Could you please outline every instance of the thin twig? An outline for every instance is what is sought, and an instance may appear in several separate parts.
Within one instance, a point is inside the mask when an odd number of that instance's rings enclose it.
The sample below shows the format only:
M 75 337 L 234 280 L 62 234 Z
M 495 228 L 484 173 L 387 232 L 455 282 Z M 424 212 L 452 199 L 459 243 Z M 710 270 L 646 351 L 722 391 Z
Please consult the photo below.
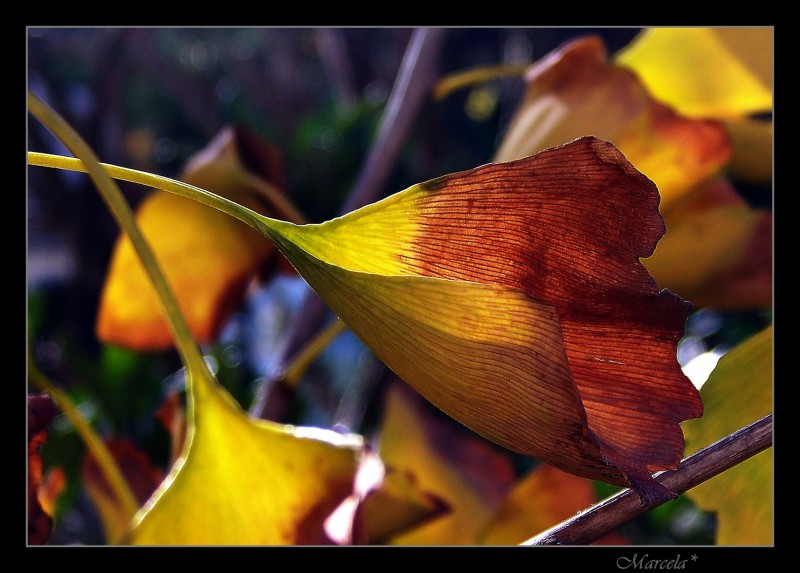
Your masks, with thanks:
M 680 494 L 716 476 L 772 446 L 772 414 L 770 414 L 684 459 L 677 469 L 655 474 L 655 479 L 674 492 Z M 520 545 L 587 545 L 616 530 L 623 525 L 668 500 L 661 500 L 650 503 L 642 503 L 638 495 L 633 490 L 624 490 L 593 506 L 589 509 L 525 541 Z
M 381 122 L 376 140 L 348 199 L 340 210 L 341 215 L 368 204 L 378 197 L 393 168 L 418 114 L 428 97 L 437 77 L 437 68 L 440 48 L 446 29 L 420 29 L 414 30 Z M 287 398 L 278 388 L 285 369 L 293 358 L 318 331 L 327 315 L 327 306 L 310 290 L 301 310 L 295 318 L 284 346 L 276 357 L 273 370 L 261 385 L 251 412 L 254 416 L 270 419 L 279 419 L 283 408 L 280 403 L 281 397 Z M 274 398 L 276 403 L 268 406 L 268 401 Z

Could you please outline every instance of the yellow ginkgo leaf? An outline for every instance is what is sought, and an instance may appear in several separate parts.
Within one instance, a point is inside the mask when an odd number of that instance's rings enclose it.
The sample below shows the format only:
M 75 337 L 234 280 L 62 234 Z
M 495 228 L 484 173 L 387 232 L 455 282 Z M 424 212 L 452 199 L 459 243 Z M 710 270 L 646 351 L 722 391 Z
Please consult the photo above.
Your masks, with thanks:
M 770 326 L 737 346 L 720 359 L 715 369 L 700 390 L 707 408 L 704 417 L 684 424 L 687 441 L 687 453 L 692 453 L 732 433 L 772 412 L 773 402 L 772 354 L 773 350 L 772 327 Z M 772 545 L 773 540 L 773 455 L 771 448 L 688 491 L 686 495 L 702 509 L 717 514 L 717 545 Z
M 379 436 L 379 454 L 384 463 L 398 471 L 412 476 L 417 487 L 442 499 L 448 506 L 447 512 L 423 524 L 390 538 L 387 542 L 397 545 L 474 545 L 477 541 L 478 535 L 510 489 L 515 478 L 514 471 L 509 458 L 476 437 L 436 416 L 436 412 L 411 389 L 396 381 L 387 390 Z
M 634 71 L 640 77 L 654 97 L 688 116 L 721 119 L 772 111 L 773 31 L 770 27 L 711 28 L 693 27 L 647 28 L 630 44 L 614 56 L 617 63 Z
M 327 542 L 323 524 L 336 507 L 351 493 L 361 447 L 359 436 L 345 436 L 326 430 L 288 426 L 250 418 L 224 389 L 207 375 L 193 376 L 194 410 L 190 409 L 186 450 L 162 484 L 138 514 L 126 542 L 139 545 L 271 545 L 322 544 Z

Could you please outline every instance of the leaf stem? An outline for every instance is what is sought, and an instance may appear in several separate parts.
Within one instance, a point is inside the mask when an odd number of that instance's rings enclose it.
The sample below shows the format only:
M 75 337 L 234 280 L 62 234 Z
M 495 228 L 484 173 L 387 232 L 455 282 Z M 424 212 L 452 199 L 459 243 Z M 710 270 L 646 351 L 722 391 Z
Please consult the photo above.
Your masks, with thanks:
M 487 66 L 466 70 L 448 75 L 442 78 L 436 85 L 433 90 L 433 96 L 437 101 L 445 98 L 455 91 L 480 83 L 484 83 L 499 78 L 513 76 L 521 76 L 530 67 L 531 63 L 520 63 L 518 64 L 506 64 L 494 66 Z
M 92 426 L 86 421 L 67 394 L 52 384 L 47 378 L 37 367 L 29 352 L 28 357 L 28 375 L 31 382 L 43 391 L 48 392 L 57 405 L 70 421 L 84 442 L 88 451 L 94 456 L 103 475 L 117 500 L 129 519 L 133 517 L 139 508 L 139 503 L 114 458 Z
M 772 414 L 770 414 L 684 459 L 676 470 L 665 471 L 655 475 L 655 479 L 675 493 L 682 493 L 716 476 L 772 446 Z M 520 545 L 587 545 L 616 530 L 624 524 L 662 504 L 666 499 L 642 504 L 637 493 L 627 488 L 575 516 L 525 541 Z
M 65 145 L 92 179 L 106 204 L 122 230 L 127 233 L 136 252 L 156 291 L 174 338 L 177 349 L 187 370 L 187 393 L 189 397 L 189 410 L 193 411 L 197 392 L 208 389 L 215 381 L 209 370 L 184 318 L 172 289 L 168 283 L 152 250 L 140 230 L 131 209 L 118 186 L 99 162 L 94 152 L 73 128 L 57 113 L 32 93 L 28 91 L 28 107 L 30 112 Z M 201 189 L 189 186 L 198 197 L 206 198 L 208 204 L 220 208 L 224 205 L 230 208 L 231 214 L 236 213 L 240 219 L 247 221 L 264 218 L 259 215 L 220 197 Z M 175 188 L 175 192 L 189 196 L 185 184 Z M 151 176 L 172 186 L 173 180 Z
M 255 228 L 260 231 L 264 217 L 256 212 L 224 197 L 220 196 L 201 188 L 163 176 L 104 163 L 98 163 L 109 177 L 159 189 L 192 199 L 226 213 Z M 38 166 L 86 173 L 90 173 L 89 169 L 80 159 L 51 154 L 28 151 L 28 164 Z
M 437 66 L 441 47 L 447 32 L 447 28 L 417 28 L 412 33 L 396 79 L 382 116 L 375 142 L 362 167 L 357 180 L 338 214 L 342 215 L 370 203 L 379 195 L 393 169 L 420 111 L 429 98 L 431 89 L 438 75 Z M 250 412 L 256 417 L 276 419 L 281 419 L 282 405 L 270 406 L 271 396 L 286 395 L 283 381 L 286 367 L 305 346 L 306 342 L 315 336 L 327 315 L 327 306 L 309 288 L 301 310 L 293 321 L 284 345 L 276 355 L 274 373 L 262 383 Z M 276 403 L 287 403 L 286 399 L 276 398 Z
M 326 327 L 315 335 L 308 343 L 294 358 L 284 372 L 283 383 L 290 387 L 296 387 L 302 376 L 311 364 L 327 346 L 330 342 L 346 329 L 346 325 L 342 321 L 337 318 Z

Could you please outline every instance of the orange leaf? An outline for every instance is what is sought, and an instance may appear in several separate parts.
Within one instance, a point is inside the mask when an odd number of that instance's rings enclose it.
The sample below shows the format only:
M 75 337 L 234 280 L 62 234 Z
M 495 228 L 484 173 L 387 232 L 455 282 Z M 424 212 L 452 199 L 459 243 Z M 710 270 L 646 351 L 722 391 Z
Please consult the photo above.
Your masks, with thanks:
M 657 189 L 612 144 L 589 136 L 517 161 L 491 164 L 425 182 L 340 218 L 318 225 L 295 226 L 273 221 L 269 233 L 313 289 L 387 365 L 440 409 L 494 442 L 581 476 L 636 488 L 645 498 L 669 494 L 652 477 L 652 472 L 677 466 L 684 448 L 680 422 L 703 413 L 698 392 L 682 372 L 675 355 L 690 305 L 670 292 L 660 290 L 639 259 L 651 255 L 664 230 Z
M 163 191 L 155 191 L 144 199 L 137 209 L 137 221 L 144 235 L 150 243 L 175 293 L 194 337 L 200 343 L 213 340 L 232 311 L 239 305 L 249 283 L 274 257 L 274 246 L 257 232 L 229 215 L 195 201 Z M 158 350 L 172 347 L 172 337 L 153 289 L 127 236 L 123 234 L 116 244 L 102 295 L 96 326 L 97 335 L 102 341 L 138 350 Z M 180 178 L 185 182 L 207 189 L 261 213 L 273 212 L 261 191 L 263 187 L 282 183 L 283 175 L 276 163 L 276 150 L 243 129 L 226 128 L 187 164 Z
M 723 125 L 716 121 L 686 118 L 677 114 L 670 108 L 652 98 L 637 76 L 628 70 L 609 61 L 604 44 L 599 37 L 587 36 L 566 43 L 532 66 L 526 76 L 526 93 L 495 156 L 496 161 L 516 159 L 585 135 L 591 135 L 612 142 L 634 166 L 657 184 L 662 198 L 662 210 L 698 183 L 717 173 L 731 158 L 730 141 Z
M 598 500 L 592 481 L 563 472 L 549 465 L 543 464 L 538 466 L 517 482 L 502 505 L 494 515 L 480 536 L 479 543 L 489 545 L 517 545 L 537 534 L 571 517 L 595 504 Z M 617 534 L 609 534 L 598 540 L 596 544 L 627 544 L 628 540 Z
M 669 285 L 670 289 L 698 306 L 713 306 L 719 308 L 744 308 L 770 305 L 772 300 L 772 215 L 770 211 L 750 207 L 726 180 L 717 179 L 703 186 L 665 215 L 667 232 L 652 256 L 643 262 L 660 284 Z
M 42 479 L 37 492 L 37 498 L 44 512 L 51 516 L 54 516 L 59 499 L 66 486 L 66 475 L 64 469 L 60 466 L 51 466 L 45 473 Z
M 689 306 L 673 294 L 661 290 L 638 259 L 651 255 L 665 228 L 658 211 L 658 193 L 653 184 L 629 166 L 612 146 L 588 137 L 563 147 L 544 151 L 530 159 L 503 165 L 495 164 L 444 177 L 423 185 L 429 194 L 422 199 L 423 229 L 409 263 L 429 276 L 498 284 L 528 293 L 534 300 L 553 306 L 558 314 L 570 371 L 586 413 L 586 426 L 574 435 L 588 444 L 598 440 L 603 459 L 648 482 L 650 472 L 677 466 L 684 447 L 679 423 L 703 412 L 698 392 L 680 371 L 674 348 L 682 333 Z M 585 477 L 600 477 L 617 484 L 626 483 L 582 450 L 571 460 L 565 444 L 552 443 L 560 451 L 552 453 L 556 465 Z M 480 218 L 480 225 L 470 223 L 470 218 Z

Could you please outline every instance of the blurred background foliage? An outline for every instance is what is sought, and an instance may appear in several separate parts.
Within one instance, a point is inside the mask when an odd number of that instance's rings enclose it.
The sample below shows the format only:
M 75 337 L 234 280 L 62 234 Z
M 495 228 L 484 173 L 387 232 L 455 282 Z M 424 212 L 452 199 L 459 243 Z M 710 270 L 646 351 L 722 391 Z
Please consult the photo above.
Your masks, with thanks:
M 335 216 L 351 190 L 369 150 L 412 32 L 409 28 L 29 28 L 27 50 L 28 83 L 71 123 L 105 162 L 175 177 L 183 164 L 226 125 L 243 124 L 283 151 L 288 195 L 312 223 Z M 35 357 L 45 374 L 68 392 L 99 432 L 129 437 L 162 469 L 169 463 L 169 436 L 154 414 L 169 392 L 181 386 L 180 362 L 173 352 L 138 353 L 98 343 L 94 330 L 97 305 L 118 229 L 89 179 L 81 174 L 34 168 L 28 170 L 28 329 Z M 387 195 L 421 181 L 488 162 L 524 90 L 521 77 L 509 77 L 458 91 L 439 101 L 429 100 L 424 106 L 382 195 Z M 252 290 L 217 342 L 203 348 L 220 381 L 247 408 L 303 300 L 304 286 L 297 277 L 281 276 Z M 381 366 L 349 331 L 334 340 L 301 382 L 285 421 L 366 431 L 377 424 L 375 406 Z M 568 39 L 593 33 L 603 38 L 611 54 L 636 36 L 638 28 L 453 28 L 446 35 L 438 63 L 442 75 L 476 66 L 535 61 Z M 43 452 L 45 468 L 62 465 L 68 486 L 60 499 L 52 543 L 104 543 L 96 512 L 79 483 L 83 444 L 69 423 L 59 417 L 53 424 Z M 683 496 L 626 526 L 620 533 L 635 544 L 713 544 L 714 516 L 699 511 Z M 679 357 L 683 363 L 710 349 L 730 347 L 768 325 L 772 316 L 760 309 L 728 310 L 700 309 L 690 317 Z M 29 120 L 28 149 L 53 153 L 65 152 L 36 121 Z M 146 193 L 143 188 L 122 182 L 121 187 L 134 207 Z M 510 455 L 521 474 L 536 463 Z M 614 488 L 597 483 L 598 495 L 609 495 Z

